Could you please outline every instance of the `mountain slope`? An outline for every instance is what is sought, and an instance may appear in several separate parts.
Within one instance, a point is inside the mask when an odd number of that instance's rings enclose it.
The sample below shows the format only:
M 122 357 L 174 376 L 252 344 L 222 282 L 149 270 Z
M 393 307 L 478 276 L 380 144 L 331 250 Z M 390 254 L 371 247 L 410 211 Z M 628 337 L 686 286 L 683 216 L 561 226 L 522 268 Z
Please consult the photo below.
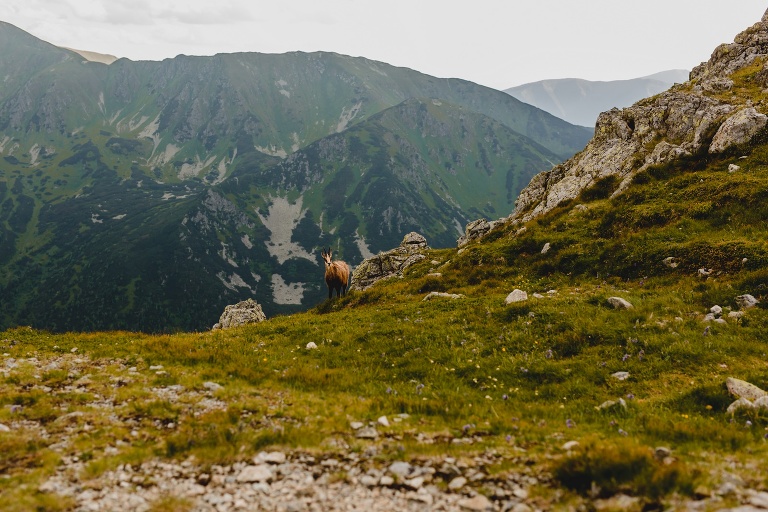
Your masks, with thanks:
M 465 222 L 476 215 L 495 216 L 510 211 L 517 193 L 532 175 L 572 155 L 585 144 L 591 134 L 501 93 L 466 81 L 441 79 L 378 62 L 328 53 L 269 55 L 249 53 L 167 59 L 161 62 L 134 62 L 121 58 L 109 65 L 87 61 L 75 52 L 51 46 L 7 24 L 0 24 L 4 53 L 0 60 L 0 74 L 10 77 L 0 88 L 0 326 L 27 324 L 50 329 L 137 329 L 154 331 L 209 328 L 225 305 L 254 296 L 270 315 L 300 310 L 322 299 L 322 272 L 316 248 L 329 243 L 352 264 L 418 228 L 439 244 L 450 246 Z
M 688 70 L 671 70 L 640 78 L 602 82 L 577 79 L 557 79 L 534 82 L 506 89 L 505 92 L 524 102 L 535 106 L 573 124 L 592 127 L 600 113 L 615 108 L 621 108 L 629 106 L 641 99 L 655 95 L 668 89 L 675 83 L 682 83 L 688 79 Z

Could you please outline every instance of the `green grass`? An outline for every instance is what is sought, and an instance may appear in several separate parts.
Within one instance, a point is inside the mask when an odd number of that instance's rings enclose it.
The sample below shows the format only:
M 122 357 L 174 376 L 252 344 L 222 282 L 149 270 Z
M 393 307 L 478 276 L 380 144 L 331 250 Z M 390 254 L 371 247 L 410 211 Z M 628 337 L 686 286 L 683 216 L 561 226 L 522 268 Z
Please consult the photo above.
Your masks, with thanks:
M 433 250 L 403 278 L 323 303 L 305 313 L 274 317 L 263 323 L 230 330 L 158 336 L 127 332 L 50 334 L 20 327 L 0 336 L 0 423 L 14 426 L 12 433 L 1 433 L 0 498 L 46 509 L 51 496 L 27 492 L 46 480 L 64 460 L 83 460 L 85 481 L 120 465 L 159 457 L 180 460 L 193 456 L 203 466 L 244 460 L 267 448 L 320 452 L 335 451 L 339 439 L 361 453 L 375 442 L 380 462 L 442 454 L 465 455 L 491 450 L 507 456 L 498 472 L 513 471 L 527 462 L 554 476 L 537 491 L 545 495 L 560 486 L 574 500 L 625 492 L 656 504 L 718 486 L 719 471 L 738 472 L 754 489 L 768 486 L 767 474 L 749 469 L 767 456 L 768 416 L 764 413 L 725 413 L 732 398 L 724 385 L 730 375 L 768 389 L 766 288 L 768 284 L 768 205 L 761 199 L 768 187 L 768 170 L 759 147 L 738 163 L 744 170 L 739 177 L 725 173 L 729 159 L 694 167 L 674 165 L 647 170 L 623 195 L 609 198 L 615 183 L 604 181 L 579 199 L 527 224 L 524 233 L 511 225 L 462 250 Z M 711 305 L 734 308 L 736 295 L 753 293 L 762 303 L 726 325 L 702 323 Z M 391 419 L 378 441 L 357 440 L 349 421 L 375 422 L 382 414 Z M 505 296 L 517 287 L 530 293 L 527 302 L 505 305 Z M 465 299 L 422 301 L 429 291 L 461 293 Z M 606 299 L 620 295 L 635 306 L 630 310 L 614 310 Z M 671 448 L 673 459 L 665 463 L 652 455 L 658 445 Z M 155 506 L 185 510 L 190 504 L 170 498 Z M 560 447 L 572 439 L 581 445 L 568 454 Z M 662 260 L 674 255 L 681 265 L 669 269 Z M 621 399 L 627 404 L 600 408 L 600 404 Z M 629 371 L 629 378 L 620 382 L 612 373 Z M 711 269 L 709 277 L 699 276 L 698 268 Z

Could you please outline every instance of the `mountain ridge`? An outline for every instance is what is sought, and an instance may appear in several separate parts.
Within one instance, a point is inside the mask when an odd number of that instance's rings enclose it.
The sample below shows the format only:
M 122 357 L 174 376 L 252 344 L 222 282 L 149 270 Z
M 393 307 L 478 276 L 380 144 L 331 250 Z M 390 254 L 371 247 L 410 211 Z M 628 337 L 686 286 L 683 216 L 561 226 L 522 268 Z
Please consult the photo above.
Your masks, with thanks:
M 167 59 L 161 62 L 118 60 L 109 65 L 84 61 L 81 55 L 43 43 L 21 31 L 0 24 L 7 45 L 0 71 L 15 78 L 0 87 L 0 246 L 1 326 L 25 324 L 56 330 L 110 328 L 149 330 L 203 329 L 211 326 L 224 306 L 252 296 L 260 302 L 268 315 L 295 312 L 317 303 L 323 296 L 318 247 L 331 245 L 352 264 L 400 239 L 405 232 L 420 228 L 439 245 L 451 245 L 463 224 L 476 215 L 498 215 L 512 208 L 516 194 L 533 174 L 565 159 L 583 146 L 592 134 L 492 89 L 456 79 L 441 79 L 367 59 L 320 52 L 273 55 L 249 53 Z M 40 290 L 67 290 L 48 296 Z

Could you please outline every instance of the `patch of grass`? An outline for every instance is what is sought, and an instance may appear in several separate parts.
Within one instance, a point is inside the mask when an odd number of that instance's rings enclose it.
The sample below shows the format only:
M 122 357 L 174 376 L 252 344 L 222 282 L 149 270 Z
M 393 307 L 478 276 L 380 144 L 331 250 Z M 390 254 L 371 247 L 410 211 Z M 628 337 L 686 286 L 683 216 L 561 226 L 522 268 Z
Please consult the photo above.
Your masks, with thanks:
M 566 456 L 556 463 L 553 469 L 553 475 L 557 481 L 565 487 L 586 496 L 599 497 L 609 497 L 621 492 L 629 494 L 642 496 L 654 502 L 665 496 L 675 492 L 686 495 L 691 495 L 695 486 L 695 472 L 690 471 L 685 464 L 678 461 L 667 462 L 658 460 L 649 448 L 631 440 L 611 440 L 589 439 L 573 453 Z

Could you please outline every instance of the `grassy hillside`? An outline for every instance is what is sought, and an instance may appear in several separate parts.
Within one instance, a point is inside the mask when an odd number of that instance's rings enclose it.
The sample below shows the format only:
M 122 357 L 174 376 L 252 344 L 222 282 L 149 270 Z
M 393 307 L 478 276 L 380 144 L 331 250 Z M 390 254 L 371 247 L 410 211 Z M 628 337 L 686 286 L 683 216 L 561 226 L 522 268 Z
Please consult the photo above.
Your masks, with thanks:
M 736 377 L 768 389 L 766 364 L 768 228 L 768 152 L 760 142 L 727 157 L 683 161 L 642 172 L 622 195 L 609 199 L 616 182 L 605 180 L 545 216 L 522 226 L 507 226 L 461 250 L 433 250 L 401 280 L 383 281 L 369 290 L 324 303 L 309 312 L 272 318 L 261 324 L 231 330 L 155 337 L 125 332 L 54 335 L 22 328 L 0 334 L 0 423 L 10 426 L 10 432 L 0 432 L 3 460 L 0 496 L 15 509 L 65 509 L 75 502 L 34 491 L 59 469 L 87 488 L 116 467 L 153 459 L 190 461 L 202 468 L 246 460 L 265 448 L 336 458 L 352 452 L 377 468 L 396 460 L 414 461 L 449 455 L 459 460 L 490 452 L 497 455 L 471 487 L 503 506 L 506 500 L 493 494 L 497 484 L 518 474 L 535 474 L 525 503 L 543 509 L 598 503 L 618 509 L 617 494 L 637 496 L 630 509 L 684 508 L 697 501 L 703 509 L 718 509 L 749 501 L 749 491 L 766 489 L 768 412 L 725 412 L 734 398 L 725 389 L 726 377 Z M 727 317 L 737 296 L 749 292 L 762 302 L 738 318 Z M 353 421 L 376 424 L 380 436 L 374 440 L 357 438 Z M 725 323 L 703 321 L 715 304 L 724 308 Z M 507 305 L 504 298 L 514 289 L 528 291 L 528 300 Z M 431 291 L 463 294 L 464 298 L 422 300 Z M 607 299 L 621 296 L 635 307 L 615 310 Z M 391 419 L 388 428 L 375 423 L 382 414 Z M 174 502 L 182 510 L 191 509 L 191 502 Z M 436 478 L 434 483 L 445 491 L 448 482 Z M 728 173 L 730 163 L 738 163 L 740 171 Z M 662 261 L 674 257 L 674 269 Z

